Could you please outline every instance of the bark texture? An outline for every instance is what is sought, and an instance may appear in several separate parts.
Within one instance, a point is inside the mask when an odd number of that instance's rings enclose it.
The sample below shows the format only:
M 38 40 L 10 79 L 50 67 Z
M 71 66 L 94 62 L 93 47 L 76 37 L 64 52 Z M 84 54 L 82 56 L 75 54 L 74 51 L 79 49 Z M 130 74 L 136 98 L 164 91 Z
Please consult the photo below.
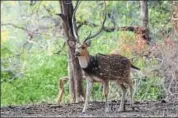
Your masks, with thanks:
M 73 26 L 76 24 L 75 19 L 72 23 L 72 17 L 74 11 L 72 3 L 72 1 L 70 0 L 61 1 L 63 0 L 60 1 L 61 13 L 60 15 L 63 21 L 63 27 L 66 37 L 66 41 L 68 53 L 68 69 L 69 83 L 70 81 L 69 88 L 72 99 L 72 102 L 78 102 L 80 97 L 80 96 L 84 96 L 82 86 L 82 78 L 81 67 L 80 67 L 78 59 L 74 56 L 75 48 L 75 46 L 77 39 L 75 39 L 74 35 Z M 72 24 L 73 23 L 74 23 L 74 25 Z
M 142 24 L 143 27 L 148 28 L 148 8 L 147 1 L 145 0 L 144 0 L 140 1 L 141 10 L 140 13 Z

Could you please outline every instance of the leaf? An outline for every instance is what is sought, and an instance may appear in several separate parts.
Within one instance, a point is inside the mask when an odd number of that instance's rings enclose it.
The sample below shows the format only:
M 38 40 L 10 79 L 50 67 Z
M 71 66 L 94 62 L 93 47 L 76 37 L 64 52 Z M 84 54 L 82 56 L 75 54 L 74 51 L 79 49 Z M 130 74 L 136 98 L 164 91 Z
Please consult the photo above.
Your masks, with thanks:
M 1 41 L 4 42 L 7 40 L 8 32 L 6 29 L 5 31 L 1 31 Z

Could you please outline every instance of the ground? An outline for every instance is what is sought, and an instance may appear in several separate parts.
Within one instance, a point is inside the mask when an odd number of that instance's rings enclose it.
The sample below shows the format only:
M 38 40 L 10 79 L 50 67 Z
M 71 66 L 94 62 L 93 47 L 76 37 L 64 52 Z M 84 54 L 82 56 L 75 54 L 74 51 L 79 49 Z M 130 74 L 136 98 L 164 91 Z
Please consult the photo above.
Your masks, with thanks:
M 113 116 L 126 117 L 136 117 L 155 116 L 166 117 L 170 116 L 174 117 L 178 117 L 178 104 L 177 102 L 171 103 L 172 102 L 158 101 L 149 101 L 135 102 L 134 105 L 135 109 L 131 109 L 131 108 L 128 102 L 126 105 L 126 112 L 119 112 L 116 110 L 120 107 L 119 106 L 120 101 L 111 101 L 106 104 L 103 102 L 90 102 L 89 108 L 88 109 L 86 113 L 84 114 L 81 113 L 83 107 L 83 103 L 63 104 L 59 105 L 53 104 L 44 103 L 36 104 L 32 104 L 20 106 L 13 106 L 1 107 L 1 116 L 8 116 L 6 117 L 15 116 L 45 116 L 58 117 L 62 117 L 66 116 L 70 117 L 74 116 L 77 117 L 96 116 L 94 117 L 99 116 L 105 117 L 104 116 L 109 117 Z

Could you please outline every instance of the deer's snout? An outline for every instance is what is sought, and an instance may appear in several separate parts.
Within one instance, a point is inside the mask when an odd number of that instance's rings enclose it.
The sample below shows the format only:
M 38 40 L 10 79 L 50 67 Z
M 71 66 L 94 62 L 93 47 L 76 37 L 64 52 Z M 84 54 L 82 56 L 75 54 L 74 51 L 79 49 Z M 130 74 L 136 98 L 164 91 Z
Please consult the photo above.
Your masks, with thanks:
M 74 55 L 76 56 L 80 56 L 80 52 L 76 51 L 75 51 Z

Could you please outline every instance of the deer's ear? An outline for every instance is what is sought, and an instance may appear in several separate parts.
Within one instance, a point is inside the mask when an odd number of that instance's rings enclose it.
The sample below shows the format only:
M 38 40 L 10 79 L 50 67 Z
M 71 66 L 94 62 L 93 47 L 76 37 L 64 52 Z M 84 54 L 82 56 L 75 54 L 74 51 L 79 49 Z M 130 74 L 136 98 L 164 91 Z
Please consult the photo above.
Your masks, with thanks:
M 84 43 L 86 43 L 87 47 L 90 47 L 91 43 L 91 40 L 88 40 Z

